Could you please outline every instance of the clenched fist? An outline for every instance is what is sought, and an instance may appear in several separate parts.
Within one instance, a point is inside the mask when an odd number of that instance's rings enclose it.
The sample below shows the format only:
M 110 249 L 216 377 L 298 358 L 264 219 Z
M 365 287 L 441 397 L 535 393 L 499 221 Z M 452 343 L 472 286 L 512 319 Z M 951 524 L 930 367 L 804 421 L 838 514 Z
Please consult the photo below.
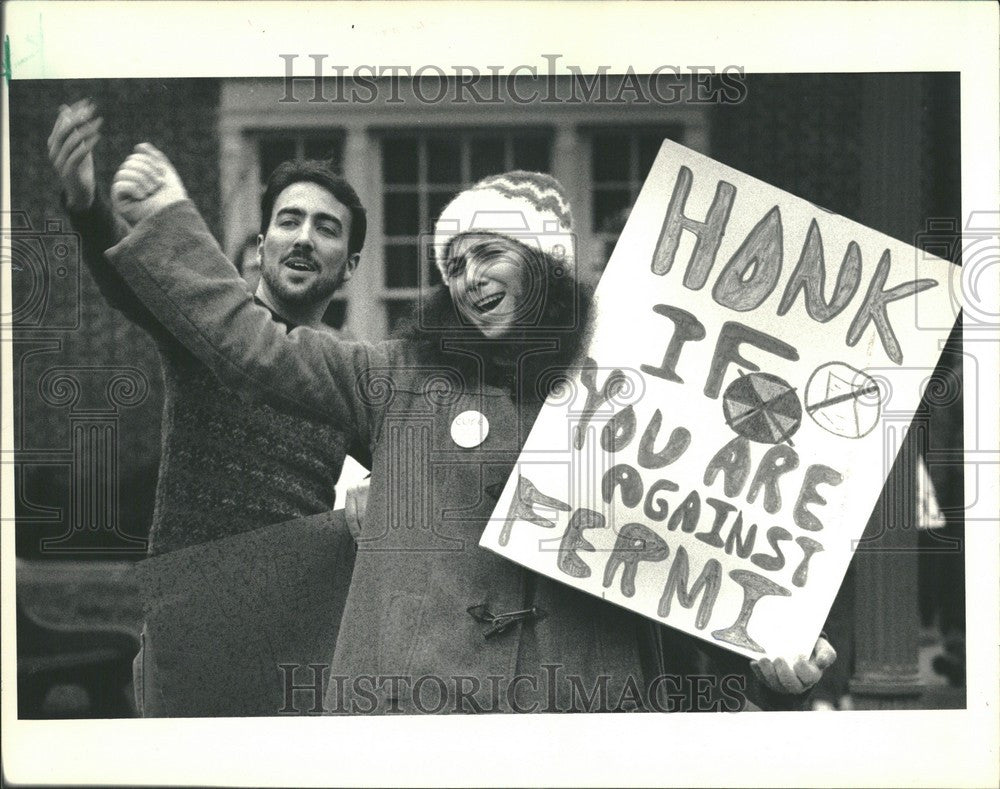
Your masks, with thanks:
M 111 194 L 113 207 L 129 224 L 134 225 L 170 205 L 187 198 L 183 183 L 167 157 L 150 143 L 140 143 L 126 159 L 116 173 L 112 183 Z

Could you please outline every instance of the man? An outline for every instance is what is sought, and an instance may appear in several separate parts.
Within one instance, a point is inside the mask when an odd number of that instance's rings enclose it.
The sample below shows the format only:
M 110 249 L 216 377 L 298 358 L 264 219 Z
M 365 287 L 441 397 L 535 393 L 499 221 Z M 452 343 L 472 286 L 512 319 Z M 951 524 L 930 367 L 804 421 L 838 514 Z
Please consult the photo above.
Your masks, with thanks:
M 225 538 L 235 551 L 242 536 L 271 524 L 289 524 L 288 535 L 317 527 L 316 515 L 323 529 L 324 544 L 338 554 L 328 590 L 333 606 L 325 623 L 334 637 L 354 557 L 354 543 L 342 525 L 333 533 L 327 513 L 334 507 L 334 488 L 348 451 L 367 464 L 366 450 L 352 450 L 336 427 L 290 417 L 223 387 L 209 370 L 164 330 L 104 259 L 104 253 L 129 229 L 98 195 L 95 185 L 93 150 L 98 141 L 101 122 L 91 101 L 62 106 L 48 142 L 49 157 L 59 176 L 66 208 L 81 239 L 84 261 L 106 300 L 152 336 L 160 353 L 165 387 L 159 475 L 149 549 L 153 587 L 169 589 L 171 582 L 156 574 L 168 563 L 161 558 L 186 550 L 185 561 L 198 563 L 197 549 Z M 255 297 L 287 331 L 300 324 L 335 333 L 320 320 L 337 290 L 349 279 L 357 266 L 366 233 L 366 213 L 351 185 L 322 162 L 285 162 L 272 173 L 261 201 L 261 223 L 256 250 L 263 270 Z M 143 716 L 274 714 L 282 704 L 277 665 L 258 687 L 237 689 L 235 708 L 219 701 L 225 694 L 203 694 L 193 686 L 199 660 L 216 670 L 237 658 L 238 646 L 223 654 L 222 629 L 235 627 L 220 603 L 219 622 L 204 622 L 204 632 L 221 634 L 193 643 L 157 643 L 154 650 L 149 616 L 164 614 L 163 601 L 144 595 L 147 623 L 135 668 L 137 706 Z M 173 642 L 191 637 L 181 632 L 166 639 Z M 233 646 L 249 634 L 231 634 Z

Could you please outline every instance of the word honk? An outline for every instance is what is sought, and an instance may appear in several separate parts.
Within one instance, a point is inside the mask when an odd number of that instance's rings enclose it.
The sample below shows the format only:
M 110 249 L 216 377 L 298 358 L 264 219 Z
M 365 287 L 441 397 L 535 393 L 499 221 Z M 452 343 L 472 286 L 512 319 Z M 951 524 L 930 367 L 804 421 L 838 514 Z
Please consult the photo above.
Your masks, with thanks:
M 737 191 L 735 186 L 723 180 L 718 182 L 714 198 L 703 222 L 683 214 L 693 181 L 692 170 L 681 165 L 665 215 L 651 264 L 651 271 L 657 275 L 666 275 L 673 266 L 683 230 L 694 234 L 696 241 L 683 278 L 684 287 L 699 291 L 707 282 L 723 239 Z M 781 211 L 774 205 L 749 233 L 720 272 L 712 288 L 712 298 L 717 304 L 738 312 L 757 310 L 777 287 L 783 267 L 783 231 Z M 839 315 L 850 304 L 860 287 L 862 263 L 860 247 L 853 241 L 849 242 L 830 300 L 823 295 L 826 272 L 822 239 L 818 224 L 812 219 L 798 262 L 789 279 L 777 308 L 777 315 L 785 315 L 802 292 L 808 316 L 819 323 L 825 323 Z M 888 357 L 897 364 L 902 364 L 903 354 L 886 309 L 888 304 L 936 286 L 938 282 L 932 278 L 908 281 L 884 291 L 891 267 L 891 254 L 886 248 L 881 255 L 864 297 L 846 333 L 845 342 L 848 347 L 855 347 L 869 323 L 873 323 Z

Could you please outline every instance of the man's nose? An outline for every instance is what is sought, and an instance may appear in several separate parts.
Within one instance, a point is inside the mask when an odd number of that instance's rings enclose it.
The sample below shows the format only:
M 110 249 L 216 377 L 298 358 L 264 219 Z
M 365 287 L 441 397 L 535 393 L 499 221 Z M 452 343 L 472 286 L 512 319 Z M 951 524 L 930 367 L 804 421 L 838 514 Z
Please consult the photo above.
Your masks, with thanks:
M 314 246 L 312 238 L 313 229 L 311 223 L 307 222 L 303 222 L 300 226 L 294 242 L 295 246 L 300 247 L 308 246 L 310 249 Z

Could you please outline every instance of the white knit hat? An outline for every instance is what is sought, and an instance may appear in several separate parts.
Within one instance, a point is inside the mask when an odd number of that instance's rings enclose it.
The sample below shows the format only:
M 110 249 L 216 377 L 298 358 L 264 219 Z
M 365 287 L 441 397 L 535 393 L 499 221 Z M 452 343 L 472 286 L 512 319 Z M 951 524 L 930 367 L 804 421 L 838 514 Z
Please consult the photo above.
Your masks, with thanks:
M 575 246 L 571 210 L 562 186 L 553 176 L 544 173 L 523 171 L 513 171 L 487 177 L 455 197 L 443 210 L 435 225 L 434 242 L 435 261 L 444 282 L 448 280 L 446 269 L 448 246 L 457 235 L 470 232 L 486 232 L 507 237 L 545 253 L 571 271 L 575 264 Z

